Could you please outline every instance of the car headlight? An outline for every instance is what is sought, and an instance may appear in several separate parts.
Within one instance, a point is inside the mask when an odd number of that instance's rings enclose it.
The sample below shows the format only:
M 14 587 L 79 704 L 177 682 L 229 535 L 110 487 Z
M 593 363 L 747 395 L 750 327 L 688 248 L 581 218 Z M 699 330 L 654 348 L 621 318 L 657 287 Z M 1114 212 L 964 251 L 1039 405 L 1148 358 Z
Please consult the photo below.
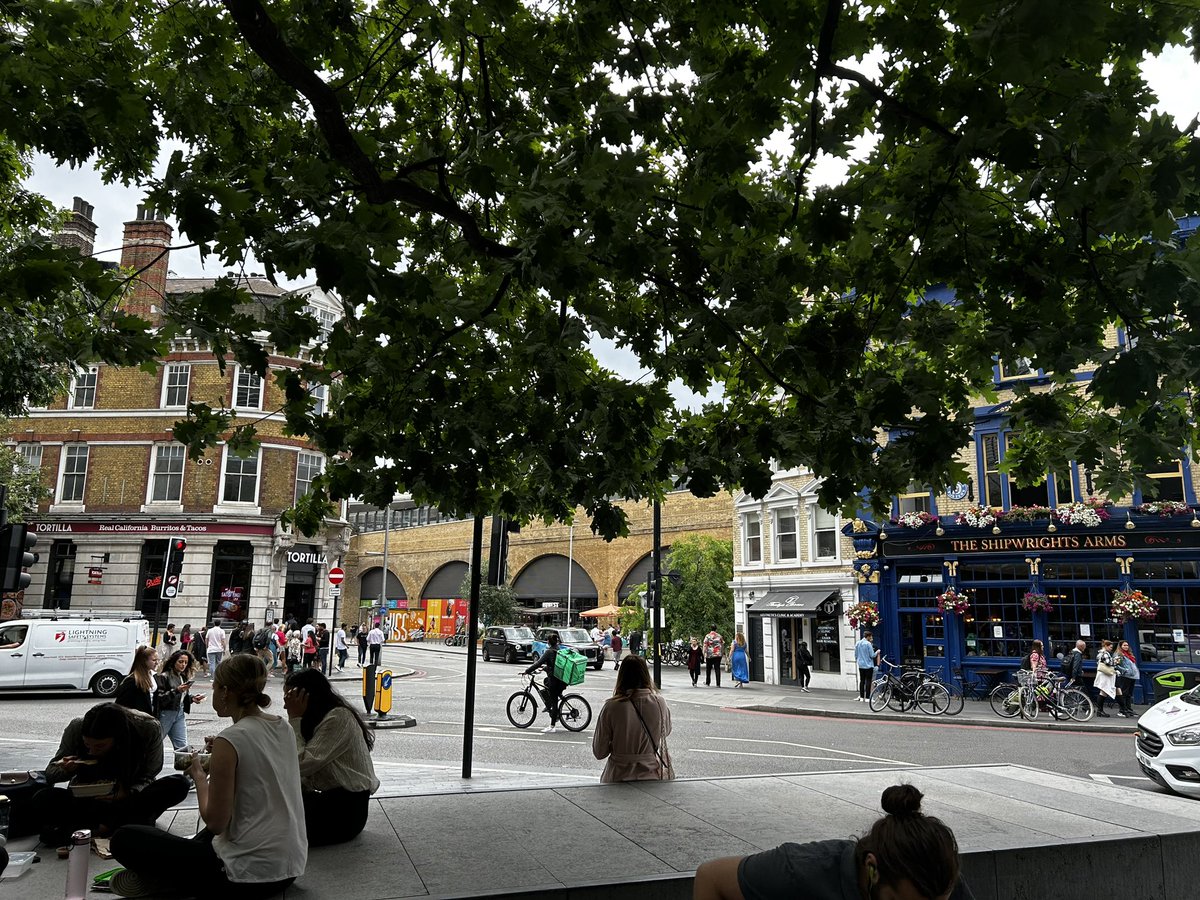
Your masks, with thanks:
M 1166 734 L 1167 739 L 1174 745 L 1200 745 L 1200 726 L 1189 726 Z

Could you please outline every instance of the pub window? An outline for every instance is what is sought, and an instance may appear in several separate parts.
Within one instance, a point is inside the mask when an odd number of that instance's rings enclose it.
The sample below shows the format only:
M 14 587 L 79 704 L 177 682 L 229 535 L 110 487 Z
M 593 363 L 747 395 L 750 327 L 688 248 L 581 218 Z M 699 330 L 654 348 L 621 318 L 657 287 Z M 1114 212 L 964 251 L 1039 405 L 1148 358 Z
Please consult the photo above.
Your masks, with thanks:
M 1135 581 L 1133 586 L 1151 595 L 1159 604 L 1159 614 L 1155 622 L 1137 622 L 1141 661 L 1148 662 L 1195 666 L 1200 664 L 1200 586 L 1179 584 L 1145 583 L 1139 584 Z
M 838 516 L 819 507 L 812 507 L 813 525 L 813 559 L 836 559 L 838 555 Z
M 1153 470 L 1146 473 L 1146 477 L 1153 480 L 1158 489 L 1157 493 L 1153 498 L 1147 497 L 1143 499 L 1151 500 L 1171 500 L 1184 502 L 1185 498 L 1182 463 L 1176 460 L 1165 462 Z
M 902 584 L 913 584 L 940 583 L 943 578 L 943 567 L 939 565 L 917 565 L 897 566 L 897 583 Z
M 1027 566 L 1023 564 L 1009 563 L 1004 564 L 994 563 L 986 563 L 964 562 L 959 566 L 959 576 L 961 581 L 1014 581 L 1027 582 L 1029 575 Z
M 776 510 L 774 514 L 775 562 L 798 559 L 797 524 L 797 516 L 795 508 Z
M 1139 560 L 1134 562 L 1131 571 L 1134 580 L 1144 579 L 1149 580 L 1177 580 L 1186 579 L 1191 580 L 1200 579 L 1200 563 L 1194 560 Z
M 897 515 L 908 513 L 931 512 L 932 508 L 931 492 L 928 488 L 915 482 L 911 482 L 905 492 L 897 496 Z
M 1043 581 L 1052 580 L 1083 580 L 1102 581 L 1115 583 L 1119 580 L 1120 574 L 1118 565 L 1114 563 L 1094 562 L 1047 562 L 1042 565 L 1041 576 Z
M 1050 657 L 1060 657 L 1070 651 L 1078 639 L 1086 640 L 1088 648 L 1084 655 L 1093 659 L 1102 639 L 1120 640 L 1123 633 L 1123 627 L 1111 621 L 1111 587 L 1055 585 L 1044 589 L 1053 607 L 1047 615 L 1048 635 L 1050 642 L 1047 652 Z
M 1020 658 L 1029 652 L 1030 644 L 1034 637 L 1032 614 L 1022 608 L 1020 600 L 1028 587 L 982 585 L 969 590 L 972 604 L 971 612 L 975 622 L 964 622 L 968 657 L 972 655 L 971 648 L 974 641 L 974 656 Z
M 757 512 L 743 516 L 743 564 L 759 563 L 762 561 L 762 530 L 761 516 Z
M 999 507 L 1003 506 L 1002 486 L 1003 482 L 1003 477 L 999 470 L 1001 458 L 999 433 L 989 433 L 981 435 L 982 465 L 981 479 L 982 495 L 981 499 L 984 506 Z

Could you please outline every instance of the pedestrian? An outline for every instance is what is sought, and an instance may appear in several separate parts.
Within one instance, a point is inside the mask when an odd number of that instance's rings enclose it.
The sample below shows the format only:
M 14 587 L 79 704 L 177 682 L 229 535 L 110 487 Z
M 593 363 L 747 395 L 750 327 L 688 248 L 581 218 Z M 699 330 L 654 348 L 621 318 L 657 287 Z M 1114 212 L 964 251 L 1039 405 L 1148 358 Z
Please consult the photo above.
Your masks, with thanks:
M 164 659 L 174 653 L 177 648 L 179 638 L 175 632 L 176 626 L 173 622 L 166 626 L 166 629 L 160 639 L 162 645 L 164 649 L 161 655 Z
M 328 658 L 332 635 L 324 623 L 320 623 L 317 630 L 316 639 L 318 650 L 317 668 L 322 672 L 326 671 Z
M 1119 713 L 1126 717 L 1135 717 L 1133 706 L 1133 699 L 1134 687 L 1140 676 L 1140 672 L 1128 641 L 1123 640 L 1119 642 L 1117 654 L 1115 654 L 1117 674 L 1118 696 L 1120 704 Z
M 272 655 L 272 662 L 271 669 L 273 674 L 278 670 L 284 669 L 287 663 L 285 658 L 287 641 L 287 635 L 279 621 L 275 620 L 271 627 L 270 644 Z
M 346 664 L 348 651 L 346 624 L 341 623 L 334 636 L 334 648 L 337 655 L 338 661 L 336 668 L 339 672 L 343 671 Z
M 555 675 L 554 667 L 560 640 L 557 632 L 552 631 L 547 636 L 547 648 L 537 660 L 523 672 L 530 675 L 542 667 L 548 672 L 544 686 L 543 699 L 550 718 L 550 725 L 542 730 L 542 733 L 557 733 L 558 710 L 560 698 L 567 685 Z
M 203 625 L 193 636 L 192 646 L 190 651 L 205 675 L 209 674 L 206 636 L 207 628 Z
M 367 630 L 363 627 L 359 627 L 356 632 L 355 637 L 358 653 L 358 667 L 363 667 L 366 662 L 367 655 L 368 641 Z
M 379 628 L 379 623 L 375 622 L 368 633 L 367 638 L 369 653 L 370 665 L 379 666 L 381 657 L 381 648 L 384 642 L 385 638 L 383 631 Z
M 855 658 L 859 673 L 859 702 L 868 702 L 875 671 L 875 667 L 879 664 L 881 652 L 875 649 L 872 642 L 873 632 L 866 631 L 855 646 Z
M 258 656 L 242 654 L 223 661 L 214 674 L 213 709 L 219 716 L 231 718 L 233 724 L 211 740 L 211 754 L 206 772 L 201 754 L 194 754 L 188 773 L 195 782 L 196 802 L 204 829 L 194 836 L 178 836 L 152 827 L 128 826 L 114 833 L 110 846 L 114 858 L 127 868 L 113 877 L 113 893 L 124 896 L 154 896 L 178 893 L 184 878 L 187 893 L 203 897 L 266 898 L 280 893 L 305 871 L 307 846 L 295 734 L 286 719 L 265 712 L 271 698 L 264 694 L 268 673 Z
M 1041 640 L 1036 639 L 1032 641 L 1031 650 L 1026 659 L 1028 664 L 1027 668 L 1035 673 L 1039 681 L 1044 680 L 1048 670 L 1048 663 L 1044 651 L 1044 647 Z
M 593 753 L 596 758 L 608 760 L 600 778 L 601 784 L 628 781 L 674 779 L 674 772 L 666 741 L 671 731 L 671 715 L 666 702 L 654 687 L 646 661 L 641 656 L 631 655 L 621 663 L 612 697 L 606 701 L 598 716 L 593 737 Z
M 1081 676 L 1083 671 L 1083 655 L 1086 648 L 1086 642 L 1080 638 L 1072 648 L 1066 652 L 1061 664 L 1060 673 L 1065 680 L 1064 686 L 1070 686 L 1075 684 Z
M 186 750 L 188 746 L 186 722 L 186 716 L 191 710 L 192 705 L 203 701 L 205 695 L 191 693 L 195 663 L 190 654 L 184 650 L 179 650 L 166 660 L 161 674 L 157 675 L 158 693 L 157 716 L 164 735 L 170 739 L 175 752 Z
M 811 679 L 811 674 L 810 667 L 813 665 L 814 659 L 806 641 L 800 641 L 797 654 L 798 670 L 800 689 L 804 692 L 811 692 L 809 686 Z
M 303 643 L 299 630 L 294 630 L 290 632 L 287 644 L 287 676 L 292 675 L 298 667 L 300 667 L 303 661 Z
M 261 649 L 255 645 L 255 640 L 256 630 L 252 624 L 247 621 L 243 623 L 243 628 L 242 632 L 243 642 L 241 652 L 255 655 L 261 657 Z
M 191 645 L 193 638 L 191 631 L 191 624 L 185 623 L 180 634 L 180 649 L 185 650 L 191 653 Z M 195 658 L 194 653 L 192 658 Z
M 303 667 L 310 668 L 315 664 L 317 657 L 316 629 L 303 636 L 302 643 Z
M 632 655 L 641 655 L 643 637 L 640 629 L 636 629 L 630 633 L 628 642 L 629 646 L 629 650 Z
M 914 785 L 902 784 L 885 788 L 882 797 L 883 816 L 858 840 L 829 840 L 800 844 L 790 842 L 750 856 L 719 859 L 705 862 L 697 869 L 693 883 L 693 900 L 740 900 L 744 898 L 790 897 L 796 900 L 840 900 L 845 897 L 866 900 L 966 900 L 972 895 L 961 878 L 959 851 L 953 832 L 941 821 L 920 811 L 923 794 Z
M 1117 701 L 1117 672 L 1113 650 L 1113 641 L 1104 638 L 1101 643 L 1101 649 L 1097 656 L 1097 669 L 1094 683 L 1099 701 L 1098 715 L 1102 717 L 1109 717 L 1109 713 L 1105 712 L 1105 705 L 1108 700 Z M 1118 715 L 1120 713 L 1118 703 Z
M 119 684 L 114 695 L 114 702 L 124 708 L 133 709 L 152 716 L 156 715 L 155 695 L 157 686 L 154 676 L 157 669 L 158 655 L 154 647 L 143 645 L 137 648 L 128 674 Z
M 253 632 L 252 639 L 252 646 L 255 653 L 259 658 L 263 660 L 265 666 L 269 671 L 271 667 L 271 647 L 272 629 L 269 624 L 265 624 Z
M 695 636 L 690 637 L 690 647 L 688 652 L 687 665 L 693 687 L 698 686 L 698 680 L 703 663 L 704 653 L 703 649 L 699 643 L 699 639 Z
M 611 640 L 611 646 L 614 663 L 614 670 L 619 668 L 621 657 L 623 650 L 623 640 L 618 627 L 613 633 Z
M 242 641 L 243 627 L 242 623 L 236 623 L 231 626 L 228 637 L 228 647 L 229 655 L 231 656 L 240 654 L 242 650 Z
M 706 687 L 710 687 L 712 683 L 712 675 L 715 670 L 717 687 L 721 688 L 721 669 L 724 652 L 723 638 L 717 630 L 715 625 L 711 625 L 709 633 L 704 636 L 703 646 L 706 669 Z
M 590 637 L 593 642 L 600 643 L 602 635 L 599 625 L 594 623 L 590 631 Z
M 284 701 L 296 738 L 307 836 L 310 847 L 344 843 L 359 834 L 367 822 L 370 796 L 380 788 L 371 757 L 374 735 L 359 715 L 341 696 L 322 673 L 314 670 L 300 670 L 285 683 Z
M 44 789 L 31 800 L 33 816 L 38 823 L 42 843 L 54 848 L 69 843 L 71 833 L 80 828 L 91 829 L 94 837 L 108 837 L 120 826 L 131 823 L 151 825 L 168 809 L 185 800 L 189 791 L 188 779 L 182 775 L 159 777 L 164 761 L 162 730 L 157 718 L 110 703 L 100 703 L 67 725 L 53 760 L 46 766 L 45 775 L 48 784 L 110 782 L 114 792 L 108 796 L 76 797 L 70 789 Z
M 737 631 L 730 649 L 731 676 L 737 688 L 743 687 L 750 679 L 748 666 L 750 660 L 744 635 Z
M 313 618 L 309 616 L 304 626 L 300 627 L 302 639 L 308 636 L 308 635 L 316 630 L 313 622 Z

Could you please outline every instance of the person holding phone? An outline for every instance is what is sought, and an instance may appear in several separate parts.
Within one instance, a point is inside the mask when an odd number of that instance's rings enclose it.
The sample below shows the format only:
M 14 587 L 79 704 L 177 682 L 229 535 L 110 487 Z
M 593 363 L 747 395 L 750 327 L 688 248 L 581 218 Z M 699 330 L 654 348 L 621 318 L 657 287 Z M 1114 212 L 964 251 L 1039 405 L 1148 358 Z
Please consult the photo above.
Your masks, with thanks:
M 190 693 L 194 678 L 195 661 L 187 650 L 179 650 L 168 658 L 161 674 L 155 676 L 158 688 L 157 694 L 158 718 L 164 735 L 170 738 L 174 750 L 178 752 L 188 748 L 186 714 L 190 712 L 192 704 L 202 702 L 205 695 Z

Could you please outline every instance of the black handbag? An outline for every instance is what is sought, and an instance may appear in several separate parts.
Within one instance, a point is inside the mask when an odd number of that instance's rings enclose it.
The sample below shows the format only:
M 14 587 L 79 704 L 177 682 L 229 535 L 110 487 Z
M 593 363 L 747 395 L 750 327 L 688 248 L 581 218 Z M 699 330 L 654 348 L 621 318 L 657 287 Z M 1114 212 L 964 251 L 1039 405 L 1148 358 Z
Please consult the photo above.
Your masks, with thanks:
M 37 834 L 39 830 L 32 808 L 33 796 L 49 787 L 43 771 L 16 771 L 0 773 L 0 793 L 8 797 L 9 803 L 9 838 L 17 838 Z

